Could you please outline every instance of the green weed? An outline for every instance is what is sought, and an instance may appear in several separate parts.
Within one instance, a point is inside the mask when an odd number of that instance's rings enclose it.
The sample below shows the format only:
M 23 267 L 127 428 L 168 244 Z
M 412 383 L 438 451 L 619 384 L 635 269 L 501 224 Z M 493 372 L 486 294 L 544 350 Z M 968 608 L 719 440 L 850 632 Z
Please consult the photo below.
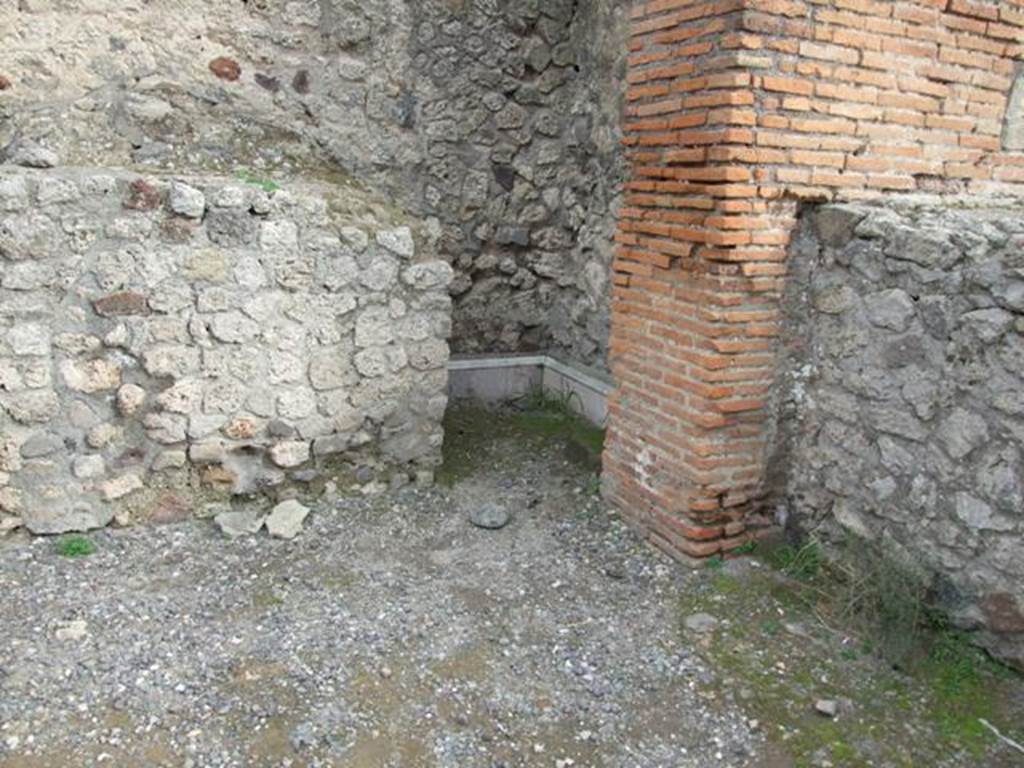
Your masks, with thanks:
M 272 193 L 280 189 L 279 185 L 271 179 L 262 178 L 251 173 L 245 169 L 240 169 L 236 174 L 237 178 L 244 183 L 256 186 L 260 188 L 265 192 Z
M 82 536 L 67 536 L 58 540 L 56 547 L 57 554 L 64 557 L 71 558 L 79 558 L 89 556 L 96 552 L 96 545 L 89 539 Z

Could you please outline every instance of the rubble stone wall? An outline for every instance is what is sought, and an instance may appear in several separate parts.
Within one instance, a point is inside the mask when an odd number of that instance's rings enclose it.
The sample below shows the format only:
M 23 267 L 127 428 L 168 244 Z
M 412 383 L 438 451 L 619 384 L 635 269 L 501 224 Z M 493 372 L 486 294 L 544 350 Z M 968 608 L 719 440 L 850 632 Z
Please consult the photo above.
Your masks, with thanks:
M 104 171 L 23 169 L 0 165 L 0 516 L 19 515 L 32 532 L 49 533 L 102 526 L 118 513 L 143 516 L 154 491 L 166 486 L 220 494 L 250 494 L 317 480 L 326 464 L 390 468 L 393 482 L 405 482 L 439 463 L 446 398 L 451 268 L 445 261 L 418 260 L 411 220 L 353 188 L 291 184 L 279 189 L 264 180 L 243 183 L 221 178 L 165 178 Z
M 244 168 L 265 176 L 348 177 L 390 193 L 402 206 L 428 220 L 436 236 L 427 244 L 456 268 L 453 346 L 460 352 L 553 350 L 583 363 L 603 366 L 607 345 L 607 301 L 614 201 L 622 175 L 618 125 L 626 55 L 624 3 L 614 0 L 416 0 L 254 0 L 214 4 L 203 0 L 0 0 L 0 154 L 27 142 L 43 143 L 65 164 L 150 168 L 178 174 L 196 170 L 232 174 Z
M 854 535 L 893 547 L 941 578 L 941 593 L 953 614 L 966 624 L 983 627 L 982 640 L 998 654 L 1024 667 L 1024 565 L 1020 548 L 1024 519 L 1024 203 L 908 199 L 866 204 L 828 205 L 805 211 L 790 250 L 790 271 L 783 310 L 785 327 L 777 384 L 781 393 L 775 455 L 769 462 L 778 498 L 795 524 L 824 536 Z

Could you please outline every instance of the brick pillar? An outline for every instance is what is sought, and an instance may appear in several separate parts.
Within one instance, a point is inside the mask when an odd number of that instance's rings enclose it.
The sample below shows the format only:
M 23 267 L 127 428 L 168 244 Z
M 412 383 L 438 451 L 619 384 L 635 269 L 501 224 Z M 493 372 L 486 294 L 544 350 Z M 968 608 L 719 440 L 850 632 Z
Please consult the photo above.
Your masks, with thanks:
M 756 97 L 744 39 L 741 0 L 694 3 L 683 0 L 658 0 L 633 4 L 624 138 L 631 171 L 618 221 L 609 360 L 617 386 L 611 402 L 605 465 L 605 493 L 652 542 L 676 555 L 707 556 L 739 546 L 768 524 L 758 508 L 765 458 L 767 399 L 772 379 L 786 249 L 797 206 L 770 186 L 763 186 L 759 166 L 769 152 L 755 143 Z
M 624 133 L 631 174 L 618 222 L 609 359 L 617 387 L 611 402 L 604 491 L 653 542 L 676 554 L 706 556 L 738 546 L 767 524 L 760 507 L 769 426 L 767 398 L 772 381 L 787 246 L 799 200 L 859 199 L 916 191 L 1018 192 L 1024 179 L 1024 153 L 1000 145 L 1014 73 L 1024 56 L 1024 0 L 633 0 Z

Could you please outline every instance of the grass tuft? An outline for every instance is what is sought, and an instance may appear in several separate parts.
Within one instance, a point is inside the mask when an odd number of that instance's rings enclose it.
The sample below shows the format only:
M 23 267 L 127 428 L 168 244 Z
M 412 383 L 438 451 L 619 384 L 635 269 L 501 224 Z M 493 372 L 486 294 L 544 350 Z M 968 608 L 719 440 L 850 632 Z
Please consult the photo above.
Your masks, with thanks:
M 69 558 L 78 558 L 90 556 L 96 552 L 96 545 L 89 539 L 82 536 L 67 536 L 59 539 L 56 545 L 56 550 L 58 555 Z

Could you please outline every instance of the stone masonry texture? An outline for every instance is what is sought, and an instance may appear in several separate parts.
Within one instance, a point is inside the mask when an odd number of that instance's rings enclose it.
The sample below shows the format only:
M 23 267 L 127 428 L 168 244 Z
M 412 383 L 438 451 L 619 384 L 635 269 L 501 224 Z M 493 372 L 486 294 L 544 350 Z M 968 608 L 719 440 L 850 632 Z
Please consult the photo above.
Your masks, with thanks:
M 401 206 L 427 220 L 438 234 L 431 246 L 455 268 L 453 347 L 460 352 L 552 351 L 602 368 L 606 357 L 613 207 L 622 177 L 619 119 L 624 82 L 625 12 L 614 0 L 287 0 L 211 3 L 204 0 L 69 0 L 61 3 L 0 0 L 0 73 L 11 85 L 0 93 L 0 153 L 31 141 L 45 146 L 69 165 L 147 168 L 178 173 L 194 170 L 232 175 L 247 170 L 274 177 L 310 176 L 329 181 L 352 179 L 393 196 Z
M 940 577 L 938 592 L 963 625 L 987 627 L 983 640 L 996 653 L 1024 668 L 1024 560 L 1020 557 L 1024 515 L 1024 201 L 958 202 L 913 198 L 873 205 L 843 203 L 805 212 L 790 249 L 790 269 L 785 296 L 783 346 L 779 361 L 777 434 L 770 463 L 776 500 L 788 510 L 793 523 L 824 536 L 851 535 L 881 542 Z
M 218 177 L 214 187 L 294 191 L 307 183 L 341 220 L 363 209 L 370 189 L 379 203 L 353 242 L 400 261 L 398 288 L 390 266 L 358 263 L 358 290 L 312 271 L 313 292 L 352 292 L 360 313 L 350 329 L 354 373 L 380 385 L 430 370 L 428 391 L 441 392 L 440 364 L 417 369 L 393 302 L 415 309 L 402 271 L 411 257 L 450 265 L 450 281 L 429 277 L 431 303 L 450 296 L 451 346 L 457 352 L 547 351 L 609 369 L 614 379 L 603 472 L 604 493 L 651 543 L 677 556 L 705 557 L 731 551 L 773 527 L 780 505 L 805 518 L 910 543 L 886 517 L 857 506 L 868 491 L 832 484 L 809 493 L 810 478 L 826 476 L 796 427 L 833 421 L 810 405 L 784 407 L 799 391 L 784 334 L 820 313 L 884 351 L 853 348 L 867 366 L 899 362 L 876 358 L 926 320 L 912 277 L 945 302 L 951 329 L 976 310 L 987 335 L 1013 319 L 989 344 L 1013 347 L 1021 333 L 1012 303 L 1020 268 L 987 239 L 999 275 L 978 276 L 968 266 L 978 253 L 955 240 L 956 262 L 934 266 L 936 285 L 879 260 L 873 290 L 852 265 L 838 305 L 851 301 L 857 310 L 834 316 L 794 300 L 786 277 L 811 259 L 790 240 L 817 216 L 810 208 L 932 195 L 927 214 L 892 205 L 889 215 L 908 229 L 936 226 L 954 242 L 952 220 L 983 239 L 1020 209 L 1002 201 L 1024 194 L 1023 0 L 249 0 L 243 3 L 151 0 L 0 0 L 0 59 L 0 161 L 19 167 L 8 195 L 22 200 L 18 178 L 28 179 L 30 207 L 12 210 L 5 311 L 26 313 L 4 331 L 11 381 L 31 394 L 7 399 L 22 428 L 62 418 L 67 399 L 103 399 L 123 420 L 141 412 L 147 437 L 178 441 L 160 467 L 182 461 L 229 486 L 254 476 L 188 430 L 245 442 L 245 427 L 215 423 L 224 411 L 204 408 L 195 428 L 174 409 L 195 402 L 188 377 L 208 365 L 205 344 L 232 349 L 252 344 L 256 317 L 197 291 L 223 274 L 220 264 L 197 254 L 209 249 L 305 250 L 304 219 L 212 204 L 216 192 L 197 180 Z M 183 283 L 193 292 L 193 310 L 142 285 L 97 283 L 81 312 L 105 331 L 73 330 L 101 340 L 65 349 L 40 342 L 26 297 L 38 289 L 52 299 L 65 280 L 119 273 L 123 250 L 61 267 L 17 255 L 58 238 L 88 242 L 88 227 L 55 220 L 47 211 L 95 203 L 82 178 L 53 168 L 131 168 L 117 177 L 120 208 L 89 219 L 104 231 L 122 220 L 151 220 L 153 231 L 138 237 L 184 243 Z M 1018 627 L 1019 605 L 1006 598 L 1013 570 L 954 568 L 953 557 L 996 556 L 1014 537 L 1011 513 L 961 474 L 921 469 L 937 486 L 936 518 L 973 532 L 933 553 L 972 617 L 993 631 L 990 647 L 1009 647 L 999 627 Z M 979 392 L 940 401 L 927 419 L 907 397 L 927 398 L 913 386 L 892 403 L 892 423 L 920 426 L 917 442 L 976 477 L 992 460 L 984 443 L 999 442 L 1007 469 L 1018 442 L 984 389 L 1006 381 L 1007 362 L 994 352 L 973 362 Z M 103 483 L 110 498 L 140 493 L 113 455 L 93 455 L 120 435 L 112 412 L 84 433 L 89 452 L 61 429 L 19 433 L 15 461 L 42 464 L 70 451 L 75 482 Z M 269 418 L 260 460 L 288 473 L 317 446 L 298 429 L 340 373 L 313 369 L 309 346 L 295 355 L 311 365 Z M 180 311 L 204 317 L 158 342 L 184 351 L 138 362 L 151 380 L 135 380 L 125 354 L 119 325 L 155 323 Z M 937 377 L 963 384 L 955 364 L 937 359 L 940 336 L 920 350 L 921 388 Z M 848 243 L 818 242 L 822 253 L 853 247 L 892 249 L 890 234 L 855 232 Z M 423 428 L 424 450 L 440 437 L 432 407 L 409 418 Z M 283 293 L 307 291 L 302 264 L 290 262 Z M 384 445 L 392 429 L 370 414 L 371 446 Z M 440 319 L 426 331 L 438 359 L 446 331 Z M 856 473 L 881 480 L 873 447 Z M 80 321 L 72 312 L 52 332 L 69 332 Z M 822 335 L 821 371 L 835 354 Z M 873 374 L 893 381 L 903 375 L 898 365 Z M 248 292 L 246 268 L 228 273 Z M 385 390 L 362 402 L 395 403 Z M 145 262 L 150 249 L 139 246 L 129 257 Z M 993 204 L 965 208 L 965 195 Z M 231 403 L 229 391 L 201 396 Z M 933 257 L 947 244 L 936 231 Z
M 763 516 L 767 421 L 788 244 L 799 202 L 870 198 L 910 191 L 1012 193 L 1023 176 L 1024 155 L 1002 151 L 1001 134 L 1024 28 L 1020 3 L 723 0 L 697 4 L 677 0 L 632 4 L 625 137 L 630 175 L 619 216 L 609 363 L 618 386 L 613 402 L 605 481 L 607 494 L 621 503 L 654 542 L 691 555 L 707 555 L 738 546 L 770 520 Z
M 337 458 L 381 464 L 407 480 L 439 463 L 447 380 L 451 267 L 443 261 L 417 261 L 411 229 L 403 221 L 389 220 L 356 191 L 311 185 L 268 192 L 256 186 L 201 178 L 166 179 L 109 172 L 0 169 L 0 511 L 21 516 L 32 532 L 53 533 L 105 526 L 121 508 L 140 516 L 159 488 L 183 489 L 225 496 L 272 491 L 291 482 L 311 482 L 324 464 Z
M 898 197 L 906 193 L 1020 197 L 1024 158 L 1015 142 L 1021 113 L 1014 83 L 1024 41 L 1024 2 L 957 0 L 717 0 L 640 0 L 631 4 L 624 137 L 628 170 L 616 237 L 608 363 L 616 383 L 605 453 L 604 489 L 651 542 L 674 554 L 702 557 L 729 551 L 762 534 L 775 522 L 769 460 L 776 461 L 773 411 L 789 244 L 801 205 Z M 910 319 L 905 295 L 891 293 L 874 297 L 870 319 L 897 329 Z M 988 503 L 963 489 L 962 511 L 977 520 L 984 517 L 966 496 Z M 977 425 L 978 414 L 963 409 L 964 430 Z M 893 418 L 914 419 L 910 404 Z M 1011 268 L 1005 275 L 1010 291 L 1017 276 Z

